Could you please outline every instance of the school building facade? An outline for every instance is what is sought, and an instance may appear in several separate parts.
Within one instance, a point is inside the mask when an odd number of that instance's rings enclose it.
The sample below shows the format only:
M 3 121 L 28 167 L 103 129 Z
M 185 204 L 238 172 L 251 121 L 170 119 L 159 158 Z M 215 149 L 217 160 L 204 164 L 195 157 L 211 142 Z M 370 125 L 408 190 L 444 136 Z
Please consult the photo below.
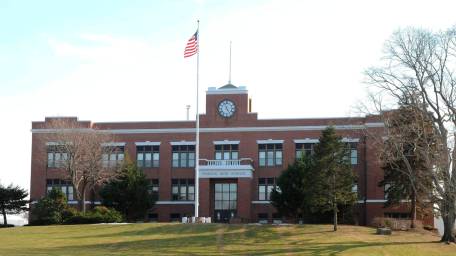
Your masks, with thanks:
M 269 119 L 258 119 L 257 114 L 251 111 L 251 102 L 246 88 L 228 84 L 219 88 L 211 87 L 206 91 L 206 111 L 200 117 L 199 216 L 211 216 L 214 221 L 267 222 L 282 219 L 270 203 L 269 198 L 272 189 L 276 184 L 276 179 L 284 169 L 302 154 L 309 154 L 320 136 L 323 129 L 332 125 L 350 148 L 350 161 L 358 179 L 354 190 L 359 194 L 356 209 L 357 222 L 361 225 L 369 225 L 375 217 L 406 217 L 409 211 L 405 205 L 392 208 L 383 208 L 385 200 L 384 188 L 378 186 L 378 182 L 383 179 L 383 172 L 380 167 L 373 139 L 368 134 L 382 134 L 383 125 L 376 116 L 337 118 Z M 83 128 L 108 131 L 115 135 L 116 141 L 111 144 L 118 151 L 104 157 L 103 161 L 122 161 L 126 153 L 135 159 L 150 181 L 151 190 L 158 195 L 158 200 L 148 215 L 149 221 L 173 221 L 185 216 L 192 216 L 194 212 L 195 184 L 195 121 L 133 122 L 98 123 L 87 121 L 79 121 L 76 117 L 70 119 L 78 123 Z M 53 131 L 47 127 L 53 118 L 46 118 L 44 122 L 32 122 L 32 152 L 30 196 L 33 202 L 42 197 L 53 187 L 59 187 L 67 196 L 70 204 L 76 204 L 73 186 L 64 177 L 57 163 L 64 156 L 56 148 L 56 142 L 42 140 L 45 136 Z M 89 204 L 93 202 L 100 203 L 96 197 L 85 203 Z M 95 195 L 87 195 L 89 199 Z

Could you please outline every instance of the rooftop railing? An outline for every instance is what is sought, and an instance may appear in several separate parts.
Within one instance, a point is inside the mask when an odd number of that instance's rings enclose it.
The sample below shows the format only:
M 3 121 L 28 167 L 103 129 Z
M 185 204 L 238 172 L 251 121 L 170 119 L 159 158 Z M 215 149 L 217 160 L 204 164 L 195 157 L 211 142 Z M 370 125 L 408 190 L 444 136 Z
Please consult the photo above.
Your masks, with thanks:
M 218 160 L 200 159 L 205 162 L 206 162 L 206 165 L 209 166 L 236 166 L 250 164 L 254 161 L 250 158 L 240 158 L 242 159 L 230 160 Z

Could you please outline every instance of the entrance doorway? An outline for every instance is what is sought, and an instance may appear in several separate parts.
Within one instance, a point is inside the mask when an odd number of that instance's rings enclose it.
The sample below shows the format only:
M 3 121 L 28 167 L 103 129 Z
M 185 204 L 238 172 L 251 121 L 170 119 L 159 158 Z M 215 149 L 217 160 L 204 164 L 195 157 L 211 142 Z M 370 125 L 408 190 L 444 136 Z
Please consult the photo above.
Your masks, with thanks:
M 237 209 L 237 183 L 215 183 L 214 196 L 214 218 L 215 222 L 229 222 L 230 219 L 236 217 Z

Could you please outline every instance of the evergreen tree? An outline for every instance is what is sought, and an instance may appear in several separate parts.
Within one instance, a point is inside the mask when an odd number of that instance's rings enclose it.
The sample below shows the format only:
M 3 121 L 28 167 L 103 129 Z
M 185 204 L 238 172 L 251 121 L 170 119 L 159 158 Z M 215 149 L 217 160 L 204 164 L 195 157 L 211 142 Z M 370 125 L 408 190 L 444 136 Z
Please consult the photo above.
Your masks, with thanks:
M 351 192 L 355 182 L 355 175 L 352 169 L 349 159 L 349 153 L 345 144 L 341 141 L 341 137 L 337 136 L 333 127 L 328 127 L 323 131 L 319 142 L 314 148 L 314 158 L 316 166 L 313 173 L 314 180 L 312 198 L 314 206 L 322 212 L 333 211 L 333 217 L 334 231 L 337 231 L 337 223 L 338 205 L 353 205 L 356 200 L 356 193 Z
M 31 223 L 33 225 L 41 225 L 60 224 L 63 222 L 64 214 L 69 208 L 67 204 L 67 200 L 65 196 L 61 190 L 54 187 L 46 196 L 42 198 L 32 207 L 31 216 L 32 216 Z
M 28 200 L 24 199 L 29 195 L 27 191 L 17 186 L 13 186 L 12 184 L 7 187 L 5 187 L 0 184 L 0 210 L 3 217 L 3 225 L 7 227 L 7 219 L 6 214 L 17 214 L 27 210 Z
M 149 190 L 149 182 L 142 170 L 138 168 L 136 164 L 127 158 L 124 163 L 117 178 L 106 183 L 102 188 L 99 193 L 102 198 L 103 205 L 114 208 L 124 214 L 125 218 L 130 221 L 139 220 L 143 220 L 148 210 L 153 207 L 155 201 L 155 197 Z
M 282 215 L 298 219 L 300 215 L 303 216 L 307 213 L 310 213 L 310 206 L 312 182 L 314 167 L 312 159 L 309 157 L 305 157 L 301 160 L 296 161 L 291 165 L 289 165 L 287 169 L 283 171 L 277 180 L 277 188 L 274 188 L 271 194 L 271 203 Z

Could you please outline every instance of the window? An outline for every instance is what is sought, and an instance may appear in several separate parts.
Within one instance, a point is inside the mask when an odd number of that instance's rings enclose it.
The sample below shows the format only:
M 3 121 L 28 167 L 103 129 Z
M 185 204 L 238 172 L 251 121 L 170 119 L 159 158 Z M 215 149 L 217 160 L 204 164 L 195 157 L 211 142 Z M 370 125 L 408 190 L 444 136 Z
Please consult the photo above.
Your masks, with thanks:
M 172 147 L 172 167 L 182 167 L 186 168 L 195 166 L 195 145 L 175 145 L 173 146 Z
M 351 164 L 354 165 L 356 165 L 358 162 L 358 156 L 357 143 L 349 142 L 351 143 L 346 143 L 348 153 L 347 153 Z
M 155 200 L 158 200 L 159 194 L 159 180 L 157 179 L 150 179 L 149 182 L 149 186 L 148 190 L 150 194 L 152 194 Z
M 68 201 L 74 200 L 74 189 L 70 181 L 66 180 L 54 179 L 47 179 L 47 183 L 46 188 L 47 193 L 48 193 L 53 189 L 60 189 L 66 197 Z
M 190 201 L 194 200 L 195 187 L 194 183 L 194 179 L 172 179 L 172 200 L 179 201 Z
M 309 156 L 313 154 L 314 153 L 314 149 L 315 143 L 296 143 L 296 159 L 301 159 L 305 154 L 305 156 Z
M 52 145 L 53 146 L 47 146 L 47 167 L 52 168 L 59 168 L 64 167 L 65 163 L 65 162 L 68 158 L 68 154 L 65 151 L 64 147 Z
M 281 166 L 282 164 L 282 144 L 259 144 L 259 166 Z
M 102 161 L 103 167 L 114 167 L 122 163 L 124 159 L 124 146 L 117 146 L 113 147 L 107 146 L 108 147 L 104 147 L 104 152 L 102 156 Z
M 159 167 L 159 146 L 138 146 L 136 147 L 137 155 L 137 166 L 140 167 L 144 168 Z
M 237 144 L 228 144 L 226 145 L 215 145 L 215 159 L 218 160 L 237 160 L 238 158 L 238 151 L 239 145 Z
M 214 203 L 215 201 L 214 209 L 217 210 L 236 210 L 237 208 L 237 184 L 235 183 L 217 183 L 214 185 L 215 191 L 214 196 L 215 198 Z
M 263 201 L 265 201 L 270 200 L 270 196 L 272 191 L 276 186 L 276 178 L 259 178 L 258 181 L 258 200 Z

